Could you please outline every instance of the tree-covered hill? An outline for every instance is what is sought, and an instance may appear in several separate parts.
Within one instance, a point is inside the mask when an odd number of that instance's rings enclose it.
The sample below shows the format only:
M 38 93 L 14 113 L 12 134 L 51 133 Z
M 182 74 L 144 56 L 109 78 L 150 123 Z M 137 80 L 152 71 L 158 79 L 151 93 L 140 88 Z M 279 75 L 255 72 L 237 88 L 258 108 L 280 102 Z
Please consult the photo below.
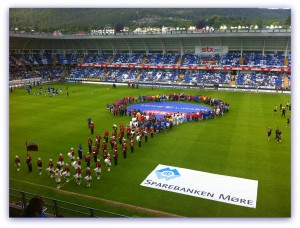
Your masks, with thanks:
M 210 26 L 217 28 L 223 24 L 234 26 L 247 26 L 255 23 L 261 27 L 272 24 L 277 25 L 283 25 L 290 26 L 291 16 L 291 9 L 285 9 L 237 8 L 146 8 L 57 8 L 11 8 L 9 11 L 9 26 L 11 30 L 18 28 L 22 30 L 31 30 L 47 32 L 51 32 L 55 30 L 63 30 L 66 32 L 90 31 L 92 29 L 100 29 L 106 27 L 114 27 L 118 25 L 126 26 L 132 29 L 145 26 L 155 26 L 160 27 L 165 26 L 184 27 L 195 26 L 200 23 L 201 25 Z

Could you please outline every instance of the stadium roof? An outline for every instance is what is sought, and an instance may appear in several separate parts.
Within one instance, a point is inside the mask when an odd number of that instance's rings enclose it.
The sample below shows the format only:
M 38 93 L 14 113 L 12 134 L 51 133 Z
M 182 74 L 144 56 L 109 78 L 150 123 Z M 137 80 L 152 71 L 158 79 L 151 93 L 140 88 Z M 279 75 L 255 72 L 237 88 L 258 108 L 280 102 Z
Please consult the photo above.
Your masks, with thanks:
M 168 52 L 183 53 L 183 51 L 194 51 L 196 46 L 228 46 L 228 51 L 252 51 L 271 52 L 278 51 L 287 53 L 291 53 L 291 32 L 286 30 L 283 32 L 279 30 L 270 32 L 268 31 L 234 31 L 228 30 L 228 32 L 197 33 L 149 34 L 120 34 L 100 36 L 93 36 L 89 35 L 85 36 L 68 35 L 64 36 L 53 36 L 37 34 L 25 34 L 11 33 L 9 39 L 10 51 L 15 52 L 24 52 L 40 50 L 50 50 L 59 52 L 68 51 L 95 51 L 99 53 L 104 52 L 111 52 L 115 53 L 120 52 L 124 53 L 147 52 L 161 52 L 165 53 Z

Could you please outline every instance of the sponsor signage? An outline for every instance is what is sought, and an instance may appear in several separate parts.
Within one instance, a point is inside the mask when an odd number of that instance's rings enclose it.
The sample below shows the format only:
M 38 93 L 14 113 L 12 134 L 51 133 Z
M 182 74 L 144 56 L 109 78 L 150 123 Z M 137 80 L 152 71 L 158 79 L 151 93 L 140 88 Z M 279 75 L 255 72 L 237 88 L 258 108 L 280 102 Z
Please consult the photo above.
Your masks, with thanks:
M 212 65 L 208 65 L 188 66 L 166 65 L 159 66 L 153 65 L 151 65 L 125 64 L 78 64 L 78 66 L 83 67 L 101 67 L 122 68 L 132 68 L 153 69 L 183 69 L 192 70 L 190 69 L 197 70 L 222 70 L 227 71 L 231 70 L 246 71 L 254 71 L 273 72 L 286 72 L 291 73 L 291 68 L 282 67 L 272 68 L 252 67 L 234 67 L 230 66 Z
M 181 168 L 159 164 L 147 177 L 140 185 L 146 187 L 187 195 L 230 204 L 252 208 L 256 208 L 258 181 L 254 180 L 222 175 Z
M 228 53 L 228 46 L 195 46 L 195 54 L 207 55 L 216 54 L 223 54 Z

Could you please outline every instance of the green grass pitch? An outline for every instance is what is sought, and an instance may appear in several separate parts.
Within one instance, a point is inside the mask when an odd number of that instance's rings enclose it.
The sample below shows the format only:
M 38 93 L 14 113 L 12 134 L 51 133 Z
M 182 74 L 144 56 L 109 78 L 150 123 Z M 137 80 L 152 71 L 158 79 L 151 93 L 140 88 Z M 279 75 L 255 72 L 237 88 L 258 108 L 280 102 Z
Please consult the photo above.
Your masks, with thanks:
M 286 118 L 281 117 L 280 112 L 272 116 L 274 105 L 284 104 L 291 100 L 291 96 L 283 94 L 271 94 L 169 89 L 131 88 L 118 86 L 114 89 L 109 86 L 99 85 L 65 84 L 53 86 L 63 89 L 63 94 L 57 97 L 39 96 L 34 96 L 33 91 L 38 91 L 37 87 L 33 88 L 32 95 L 27 95 L 24 88 L 16 90 L 9 94 L 9 187 L 37 194 L 130 216 L 145 217 L 167 217 L 171 216 L 194 217 L 291 217 L 291 128 L 286 126 Z M 67 153 L 71 147 L 77 148 L 79 143 L 83 144 L 84 154 L 87 150 L 87 141 L 91 134 L 87 126 L 87 118 L 91 117 L 95 125 L 95 133 L 103 134 L 105 129 L 112 130 L 112 125 L 122 123 L 126 126 L 130 121 L 129 117 L 115 117 L 107 111 L 106 104 L 114 102 L 118 99 L 131 95 L 136 97 L 140 95 L 170 94 L 175 93 L 205 95 L 220 99 L 230 104 L 230 111 L 224 117 L 212 120 L 195 123 L 184 123 L 163 134 L 155 135 L 154 139 L 149 138 L 148 143 L 143 143 L 141 148 L 136 147 L 133 155 L 129 152 L 125 161 L 120 153 L 119 162 L 117 168 L 112 164 L 111 172 L 107 172 L 102 159 L 102 173 L 100 182 L 94 177 L 90 188 L 86 187 L 84 178 L 80 187 L 75 183 L 74 179 L 62 186 L 61 190 L 57 190 L 54 179 L 50 179 L 45 170 L 50 157 L 56 162 L 60 153 L 64 154 L 65 161 L 70 163 Z M 239 177 L 249 179 L 258 180 L 257 207 L 254 209 L 143 187 L 139 185 L 158 164 L 162 164 L 224 175 Z M 29 173 L 25 163 L 26 152 L 25 145 L 25 140 L 38 142 L 39 152 L 31 152 L 33 159 L 33 172 Z M 42 158 L 44 165 L 42 176 L 38 175 L 36 163 L 38 157 Z M 282 143 L 275 143 L 275 130 L 278 126 L 282 131 Z M 21 162 L 21 170 L 17 172 L 14 163 L 15 155 L 19 155 Z M 267 141 L 267 129 L 270 125 L 273 129 L 271 141 Z M 68 85 L 70 96 L 66 97 L 66 89 Z M 287 112 L 286 117 L 291 114 Z M 91 137 L 95 140 L 95 135 Z

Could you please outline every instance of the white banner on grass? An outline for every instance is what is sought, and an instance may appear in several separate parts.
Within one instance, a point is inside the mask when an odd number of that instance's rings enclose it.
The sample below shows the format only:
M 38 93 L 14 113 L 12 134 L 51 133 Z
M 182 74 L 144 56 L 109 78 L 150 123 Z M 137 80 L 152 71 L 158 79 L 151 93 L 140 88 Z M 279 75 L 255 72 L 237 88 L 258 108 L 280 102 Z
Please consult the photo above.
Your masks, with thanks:
M 216 174 L 169 166 L 159 164 L 147 177 L 140 185 L 143 186 L 183 194 L 226 203 L 252 208 L 256 208 L 258 181 L 247 179 Z

